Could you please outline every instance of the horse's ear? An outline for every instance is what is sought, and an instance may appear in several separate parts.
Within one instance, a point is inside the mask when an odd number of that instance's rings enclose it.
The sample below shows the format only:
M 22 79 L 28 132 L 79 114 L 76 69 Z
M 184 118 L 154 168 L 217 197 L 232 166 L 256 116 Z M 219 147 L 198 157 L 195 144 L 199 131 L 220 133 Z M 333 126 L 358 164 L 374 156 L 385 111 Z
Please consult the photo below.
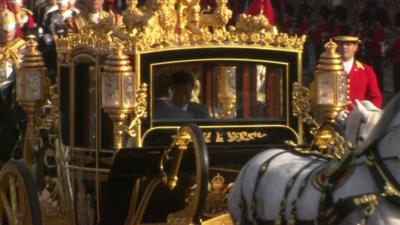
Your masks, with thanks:
M 356 102 L 357 107 L 359 111 L 365 119 L 367 117 L 369 113 L 367 108 L 365 107 L 363 103 L 358 100 L 355 100 Z

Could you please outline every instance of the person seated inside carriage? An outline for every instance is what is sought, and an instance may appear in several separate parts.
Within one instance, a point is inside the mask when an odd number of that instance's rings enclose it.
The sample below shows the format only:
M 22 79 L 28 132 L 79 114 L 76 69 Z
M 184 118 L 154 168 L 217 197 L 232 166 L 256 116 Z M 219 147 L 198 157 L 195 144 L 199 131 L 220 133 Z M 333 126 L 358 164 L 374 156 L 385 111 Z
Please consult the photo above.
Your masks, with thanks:
M 153 115 L 154 119 L 167 119 L 174 118 L 185 119 L 189 119 L 193 118 L 193 115 L 186 111 L 180 108 L 174 106 L 171 101 L 172 93 L 171 87 L 172 83 L 170 78 L 165 75 L 158 75 L 154 87 L 154 108 Z
M 192 101 L 192 94 L 195 84 L 195 82 L 192 74 L 183 70 L 181 70 L 171 74 L 172 86 L 172 102 L 174 106 L 183 110 L 191 114 L 194 118 L 198 118 L 203 119 L 209 118 L 209 115 L 207 107 L 201 104 Z

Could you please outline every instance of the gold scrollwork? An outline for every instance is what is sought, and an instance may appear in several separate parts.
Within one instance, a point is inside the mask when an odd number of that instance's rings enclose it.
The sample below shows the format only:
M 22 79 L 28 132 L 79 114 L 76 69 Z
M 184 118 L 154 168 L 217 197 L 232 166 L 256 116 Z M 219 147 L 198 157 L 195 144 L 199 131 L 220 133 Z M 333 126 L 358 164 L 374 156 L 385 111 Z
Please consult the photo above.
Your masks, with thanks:
M 140 126 L 141 122 L 141 120 L 147 117 L 147 83 L 142 83 L 136 92 L 136 99 L 134 108 L 134 112 L 135 116 L 128 127 L 124 126 L 123 129 L 126 132 L 132 137 L 134 137 L 137 135 L 137 131 Z
M 101 31 L 105 29 L 99 29 L 89 26 L 88 29 L 78 29 L 62 37 L 55 37 L 56 44 L 58 53 L 69 53 L 78 47 L 91 48 L 99 52 L 109 52 L 115 48 L 116 43 L 120 43 L 124 46 L 127 53 L 134 53 L 138 50 L 142 51 L 182 47 L 189 46 L 229 46 L 246 45 L 277 48 L 289 50 L 302 50 L 307 36 L 304 35 L 300 37 L 276 32 L 276 28 L 270 25 L 268 19 L 261 15 L 257 16 L 241 15 L 236 27 L 232 26 L 226 29 L 228 21 L 232 16 L 232 12 L 227 6 L 227 0 L 217 0 L 217 7 L 213 13 L 209 13 L 205 10 L 201 11 L 199 0 L 185 1 L 178 2 L 178 9 L 175 10 L 175 1 L 159 1 L 159 8 L 150 11 L 137 8 L 137 1 L 131 0 L 129 3 L 129 7 L 122 15 L 122 19 L 118 20 L 125 24 L 120 24 L 104 21 L 104 24 L 98 24 L 99 27 L 106 27 L 110 32 Z M 88 23 L 84 21 L 83 24 Z
M 310 125 L 310 129 L 309 132 L 314 136 L 316 135 L 320 126 L 310 114 L 311 109 L 310 100 L 310 92 L 307 88 L 300 85 L 299 83 L 295 82 L 293 85 L 293 94 L 292 99 L 293 111 L 293 115 L 298 117 L 302 117 L 303 121 L 308 125 Z
M 266 133 L 258 132 L 251 132 L 251 133 L 243 131 L 244 132 L 227 132 L 228 142 L 232 143 L 233 142 L 244 142 L 251 141 L 256 139 L 260 139 L 266 137 L 267 135 Z
M 211 143 L 212 142 L 211 138 L 212 132 L 203 132 L 203 136 L 206 143 Z

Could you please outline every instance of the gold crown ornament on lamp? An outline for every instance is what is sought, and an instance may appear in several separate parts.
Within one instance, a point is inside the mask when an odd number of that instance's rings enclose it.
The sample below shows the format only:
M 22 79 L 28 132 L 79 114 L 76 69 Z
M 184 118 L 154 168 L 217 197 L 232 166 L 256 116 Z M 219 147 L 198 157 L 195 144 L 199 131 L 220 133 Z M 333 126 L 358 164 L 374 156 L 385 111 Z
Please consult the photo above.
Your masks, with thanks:
M 35 117 L 38 110 L 43 104 L 47 98 L 48 92 L 48 87 L 47 70 L 44 65 L 42 57 L 39 51 L 37 51 L 37 44 L 34 39 L 34 36 L 29 36 L 20 68 L 17 73 L 16 80 L 16 90 L 17 100 L 27 114 L 28 121 L 25 140 L 24 144 L 23 155 L 24 160 L 30 165 L 32 165 L 34 153 L 32 147 L 35 141 L 34 126 L 35 128 Z
M 135 89 L 134 74 L 130 65 L 129 57 L 123 53 L 122 46 L 119 45 L 114 53 L 110 54 L 107 58 L 105 65 L 104 71 L 102 74 L 102 107 L 109 116 L 113 122 L 114 130 L 114 147 L 117 149 L 124 147 L 123 134 L 124 122 L 130 113 L 133 111 L 135 103 Z
M 321 56 L 315 72 L 315 102 L 318 109 L 322 116 L 323 121 L 334 122 L 339 113 L 340 112 L 345 109 L 348 104 L 349 99 L 348 94 L 348 78 L 343 68 L 341 57 L 336 51 L 337 45 L 331 40 L 325 44 L 325 52 Z

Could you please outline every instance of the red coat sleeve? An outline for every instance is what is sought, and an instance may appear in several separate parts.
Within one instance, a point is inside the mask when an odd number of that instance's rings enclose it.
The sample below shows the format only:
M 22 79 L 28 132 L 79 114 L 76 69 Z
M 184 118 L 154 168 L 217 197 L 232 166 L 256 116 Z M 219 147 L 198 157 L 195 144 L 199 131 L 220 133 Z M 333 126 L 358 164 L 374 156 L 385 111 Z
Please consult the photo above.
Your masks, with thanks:
M 368 77 L 367 91 L 366 95 L 366 99 L 371 101 L 374 105 L 380 108 L 382 107 L 383 100 L 381 92 L 379 88 L 376 75 L 372 67 L 368 66 L 364 64 L 365 70 L 366 68 L 366 73 Z

